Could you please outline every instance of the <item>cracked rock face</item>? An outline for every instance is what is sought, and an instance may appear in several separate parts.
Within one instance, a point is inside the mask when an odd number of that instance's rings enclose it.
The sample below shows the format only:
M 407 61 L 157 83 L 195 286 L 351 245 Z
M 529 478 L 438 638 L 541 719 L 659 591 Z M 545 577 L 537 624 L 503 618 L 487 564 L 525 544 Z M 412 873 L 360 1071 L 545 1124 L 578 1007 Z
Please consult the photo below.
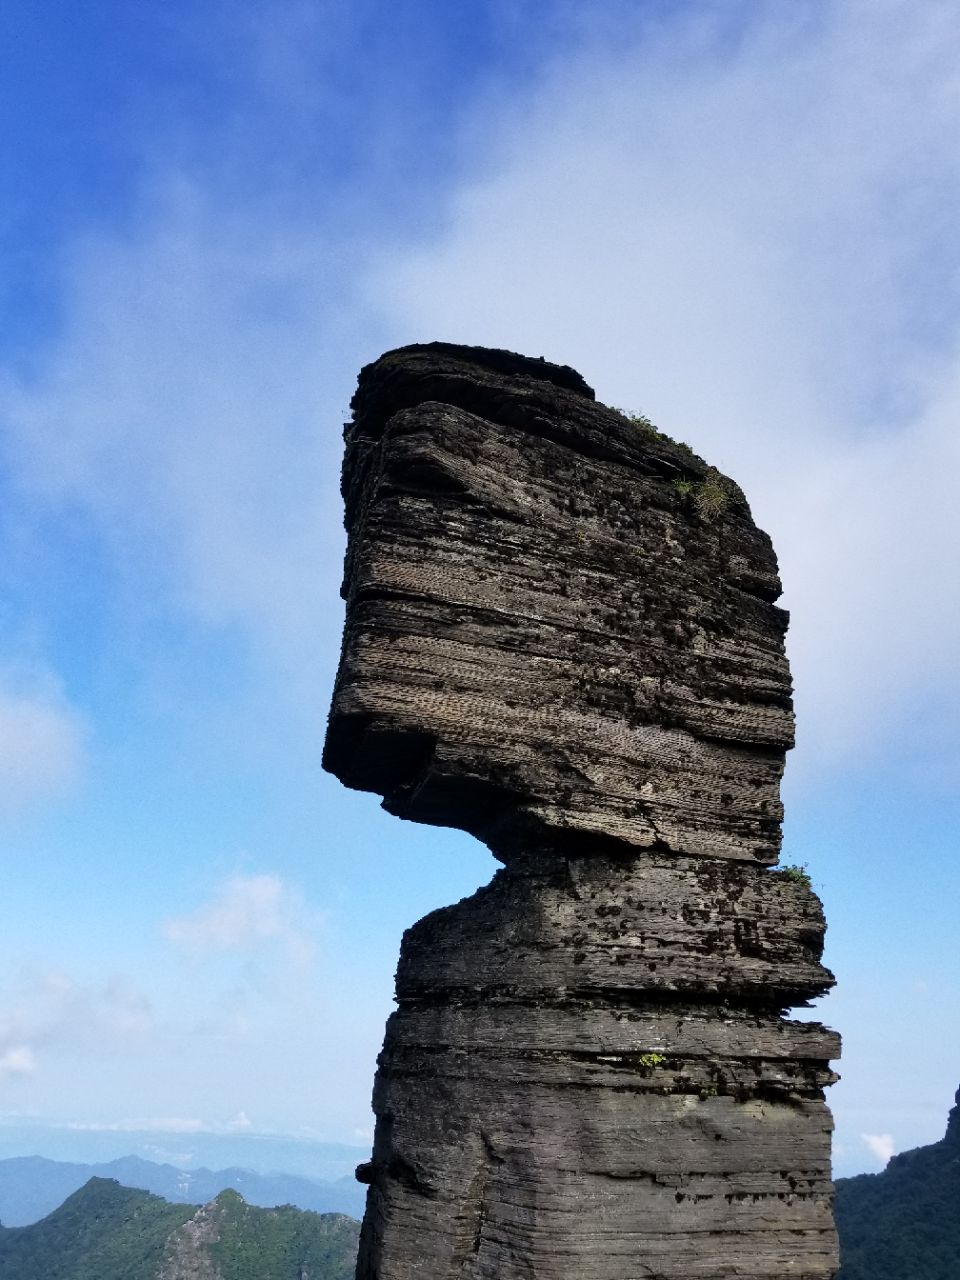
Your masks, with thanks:
M 774 870 L 780 839 L 779 781 L 794 727 L 775 554 L 735 484 L 648 425 L 600 405 L 575 371 L 504 352 L 434 344 L 395 350 L 363 370 L 346 433 L 347 623 L 324 762 L 346 785 L 379 793 L 390 812 L 418 821 L 462 828 L 484 840 L 504 866 L 486 889 L 417 923 L 404 937 L 392 1016 L 375 1084 L 376 1136 L 358 1271 L 361 1280 L 434 1277 L 614 1280 L 785 1277 L 826 1280 L 838 1266 L 830 1204 L 829 1115 L 822 1097 L 839 1040 L 819 1024 L 787 1021 L 781 1011 L 824 993 L 833 981 L 820 962 L 825 921 L 805 876 Z

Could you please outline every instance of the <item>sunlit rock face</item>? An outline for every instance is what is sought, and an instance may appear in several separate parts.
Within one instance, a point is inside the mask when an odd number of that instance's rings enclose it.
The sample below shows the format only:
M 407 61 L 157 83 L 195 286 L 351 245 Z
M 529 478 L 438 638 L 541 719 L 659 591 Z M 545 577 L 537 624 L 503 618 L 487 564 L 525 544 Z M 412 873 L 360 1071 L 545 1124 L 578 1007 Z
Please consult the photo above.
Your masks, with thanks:
M 839 1041 L 820 1024 L 785 1021 L 780 1012 L 827 991 L 833 979 L 820 963 L 824 925 L 820 904 L 801 874 L 774 871 L 780 840 L 779 782 L 794 727 L 775 554 L 735 484 L 647 424 L 600 405 L 574 370 L 504 352 L 435 344 L 392 351 L 362 372 L 346 434 L 347 619 L 324 762 L 348 786 L 377 792 L 398 816 L 466 830 L 486 842 L 505 867 L 473 897 L 429 916 L 406 933 L 374 1099 L 378 1120 L 358 1272 L 362 1280 L 464 1277 L 610 1280 L 833 1276 L 837 1247 L 830 1209 L 829 1116 L 822 1097 Z

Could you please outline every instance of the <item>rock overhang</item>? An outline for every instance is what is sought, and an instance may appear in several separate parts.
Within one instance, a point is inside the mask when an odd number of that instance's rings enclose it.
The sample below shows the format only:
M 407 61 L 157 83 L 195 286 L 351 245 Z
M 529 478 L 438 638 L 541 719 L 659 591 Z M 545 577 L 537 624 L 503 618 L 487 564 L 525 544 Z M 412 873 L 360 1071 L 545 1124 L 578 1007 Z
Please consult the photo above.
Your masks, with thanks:
M 506 865 L 475 895 L 433 912 L 406 931 L 373 1099 L 377 1120 L 357 1280 L 413 1280 L 425 1274 L 506 1280 L 634 1280 L 639 1273 L 666 1279 L 829 1280 L 837 1266 L 828 1150 L 832 1125 L 823 1095 L 840 1040 L 820 1023 L 787 1021 L 784 1010 L 824 993 L 833 979 L 820 962 L 825 924 L 821 906 L 801 868 L 770 872 L 779 848 L 779 777 L 794 728 L 775 555 L 736 484 L 646 423 L 600 405 L 575 371 L 502 351 L 429 344 L 393 351 L 363 371 L 346 433 L 347 621 L 324 761 L 346 784 L 380 793 L 388 810 L 413 820 L 463 828 L 482 838 Z
M 571 368 L 495 350 L 427 343 L 390 352 L 363 370 L 347 428 L 343 483 L 349 538 L 346 576 L 347 624 L 324 761 L 347 785 L 378 791 L 391 812 L 419 821 L 464 827 L 506 858 L 538 835 L 557 836 L 580 851 L 611 841 L 631 846 L 773 864 L 779 847 L 779 780 L 793 733 L 790 678 L 782 646 L 788 616 L 775 603 L 780 591 L 775 555 L 736 484 L 646 423 L 596 403 L 592 390 Z

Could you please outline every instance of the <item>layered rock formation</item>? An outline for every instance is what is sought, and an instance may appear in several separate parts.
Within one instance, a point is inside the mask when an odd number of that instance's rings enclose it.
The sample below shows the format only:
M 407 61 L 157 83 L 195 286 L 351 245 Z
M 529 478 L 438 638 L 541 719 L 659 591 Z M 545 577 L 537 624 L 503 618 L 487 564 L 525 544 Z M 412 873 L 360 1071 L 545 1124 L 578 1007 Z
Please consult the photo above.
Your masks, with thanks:
M 374 1098 L 377 1128 L 358 1272 L 359 1280 L 517 1280 L 778 1277 L 824 1280 L 836 1270 L 829 1160 L 830 1118 L 822 1097 L 839 1041 L 820 1024 L 786 1021 L 781 1011 L 825 992 L 833 978 L 821 965 L 822 909 L 802 873 L 775 871 L 780 835 L 779 783 L 793 724 L 775 555 L 735 484 L 644 422 L 600 405 L 575 371 L 504 352 L 435 344 L 392 351 L 362 372 L 346 434 L 347 622 L 324 762 L 347 785 L 380 793 L 389 811 L 418 821 L 463 828 L 486 842 L 505 868 L 473 897 L 429 916 L 406 933 Z

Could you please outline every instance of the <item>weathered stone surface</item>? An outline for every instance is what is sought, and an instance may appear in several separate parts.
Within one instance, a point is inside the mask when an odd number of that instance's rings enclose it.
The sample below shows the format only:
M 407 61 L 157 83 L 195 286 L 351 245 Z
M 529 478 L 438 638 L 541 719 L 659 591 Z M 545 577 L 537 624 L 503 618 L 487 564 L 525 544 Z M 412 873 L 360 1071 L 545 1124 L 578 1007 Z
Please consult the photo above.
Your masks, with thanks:
M 545 836 L 601 835 L 632 845 L 773 862 L 779 845 L 779 779 L 793 729 L 788 668 L 782 649 L 787 617 L 773 602 L 781 591 L 769 539 L 754 526 L 741 491 L 690 453 L 598 404 L 571 371 L 532 361 L 491 361 L 486 355 L 433 347 L 402 349 L 363 371 L 347 438 L 344 488 L 351 539 L 347 567 L 348 624 L 327 744 L 327 766 L 351 786 L 378 791 L 399 816 L 470 829 L 501 855 Z M 716 513 L 697 501 L 705 494 L 725 509 Z
M 759 1001 L 764 1007 L 798 1005 L 831 985 L 831 976 L 820 964 L 824 923 L 819 901 L 803 884 L 749 864 L 727 865 L 703 858 L 651 853 L 643 857 L 616 858 L 600 854 L 560 859 L 541 853 L 535 872 L 527 859 L 520 874 L 516 862 L 468 901 L 433 913 L 408 932 L 396 982 L 400 999 L 416 999 L 437 991 L 521 994 L 526 1000 L 553 999 L 560 995 L 700 994 Z
M 826 1280 L 837 1266 L 830 1205 L 829 1116 L 822 1097 L 839 1040 L 819 1024 L 785 1021 L 781 1011 L 825 992 L 833 978 L 820 964 L 824 924 L 821 906 L 802 878 L 771 870 L 779 848 L 779 781 L 793 723 L 775 557 L 735 484 L 651 428 L 600 405 L 575 371 L 506 353 L 436 344 L 394 351 L 363 371 L 346 435 L 347 624 L 324 761 L 347 785 L 379 792 L 390 811 L 416 820 L 461 827 L 485 840 L 505 866 L 487 888 L 423 920 L 406 934 L 374 1099 L 378 1122 L 358 1272 L 361 1280 L 455 1277 L 713 1280 L 790 1276 Z

